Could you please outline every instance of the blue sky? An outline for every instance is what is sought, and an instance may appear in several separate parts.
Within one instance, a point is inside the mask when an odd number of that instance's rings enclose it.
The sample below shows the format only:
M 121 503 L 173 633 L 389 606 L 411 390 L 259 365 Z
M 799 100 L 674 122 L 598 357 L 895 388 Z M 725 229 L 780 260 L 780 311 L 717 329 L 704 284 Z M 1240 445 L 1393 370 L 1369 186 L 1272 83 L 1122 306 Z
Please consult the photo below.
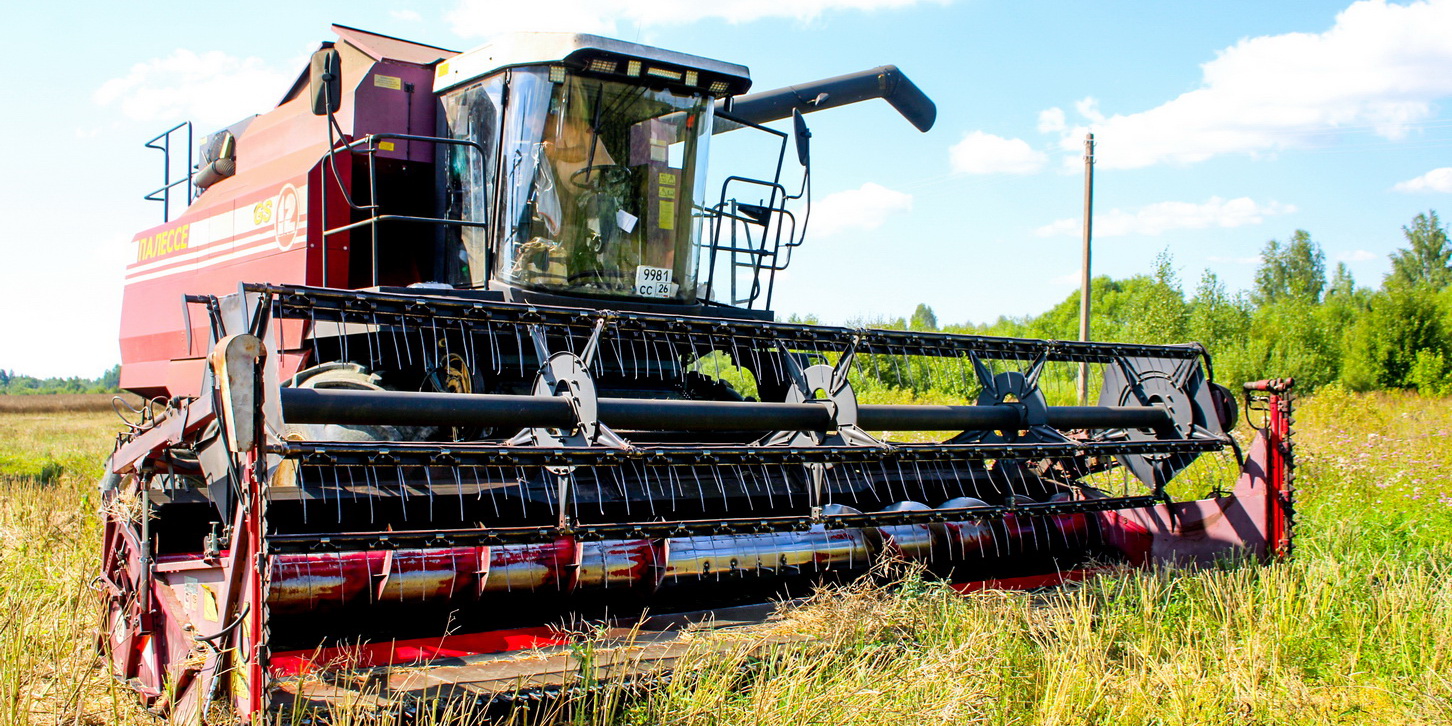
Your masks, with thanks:
M 1410 218 L 1428 209 L 1452 210 L 1452 2 L 989 2 L 985 0 L 568 0 L 561 2 L 357 0 L 346 3 L 26 3 L 10 9 L 0 48 L 14 81 L 0 129 L 8 143 L 0 183 L 7 263 L 0 270 L 0 367 L 34 375 L 95 375 L 115 363 L 121 275 L 134 233 L 160 221 L 160 206 L 140 199 L 160 182 L 160 156 L 141 143 L 178 121 L 191 119 L 203 134 L 276 103 L 333 21 L 461 50 L 482 44 L 490 34 L 519 28 L 593 32 L 746 64 L 759 91 L 891 63 L 901 67 L 939 106 L 938 126 L 922 135 L 878 101 L 812 115 L 815 203 L 811 234 L 777 291 L 778 314 L 813 313 L 832 323 L 877 316 L 906 316 L 923 301 L 945 322 L 980 322 L 1044 310 L 1077 288 L 1083 133 L 1098 137 L 1094 273 L 1122 277 L 1149 271 L 1157 253 L 1168 250 L 1188 290 L 1208 268 L 1234 289 L 1248 287 L 1263 243 L 1305 228 L 1324 247 L 1330 264 L 1345 261 L 1360 285 L 1378 284 Z M 715 170 L 760 175 L 761 169 L 716 154 Z

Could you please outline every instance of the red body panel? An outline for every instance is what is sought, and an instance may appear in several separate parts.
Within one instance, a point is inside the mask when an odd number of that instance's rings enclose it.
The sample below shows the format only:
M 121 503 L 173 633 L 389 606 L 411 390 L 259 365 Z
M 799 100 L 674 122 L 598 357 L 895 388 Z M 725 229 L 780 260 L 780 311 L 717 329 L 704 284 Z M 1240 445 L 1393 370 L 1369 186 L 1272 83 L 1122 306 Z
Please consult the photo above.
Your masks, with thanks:
M 342 153 L 330 164 L 327 118 L 313 115 L 307 95 L 299 92 L 273 110 L 254 119 L 236 140 L 237 174 L 206 189 L 177 219 L 139 233 L 133 240 L 136 255 L 126 271 L 121 320 L 122 387 L 145 396 L 197 395 L 203 370 L 201 360 L 208 348 L 206 311 L 200 306 L 184 306 L 184 295 L 220 295 L 235 292 L 240 281 L 349 287 L 349 233 L 328 235 L 327 274 L 323 272 L 323 225 L 334 229 L 353 220 L 343 192 L 352 193 L 354 154 Z M 403 61 L 372 57 L 354 47 L 341 44 L 346 77 L 359 80 L 345 92 L 337 119 L 348 135 L 338 143 L 372 134 L 433 135 L 435 119 L 431 68 Z M 428 142 L 382 141 L 375 152 L 377 159 L 432 164 L 435 151 Z M 275 350 L 295 353 L 278 371 L 286 377 L 296 370 L 304 330 L 293 324 Z M 191 347 L 187 345 L 187 326 L 191 326 Z M 331 172 L 336 165 L 342 187 Z M 326 214 L 320 214 L 326 189 Z

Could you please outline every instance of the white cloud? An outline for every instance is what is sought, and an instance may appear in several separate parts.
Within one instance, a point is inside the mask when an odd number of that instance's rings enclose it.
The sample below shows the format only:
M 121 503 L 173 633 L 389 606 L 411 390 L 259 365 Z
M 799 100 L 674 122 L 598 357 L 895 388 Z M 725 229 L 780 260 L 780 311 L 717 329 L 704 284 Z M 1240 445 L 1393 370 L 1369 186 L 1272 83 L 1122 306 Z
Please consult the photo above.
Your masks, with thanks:
M 1335 261 L 1348 262 L 1363 262 L 1378 259 L 1378 255 L 1370 251 L 1358 249 L 1353 251 L 1338 253 L 1335 257 Z
M 857 189 L 833 193 L 813 202 L 809 224 L 809 229 L 814 238 L 826 237 L 846 230 L 859 229 L 867 230 L 879 228 L 891 214 L 911 210 L 913 202 L 912 195 L 887 188 L 869 181 Z
M 1064 131 L 1067 127 L 1065 113 L 1061 108 L 1053 107 L 1040 112 L 1038 120 L 1037 130 L 1042 133 L 1051 133 Z
M 393 10 L 389 11 L 389 15 L 394 19 L 405 22 L 422 22 L 422 16 L 416 11 L 409 9 L 403 9 L 399 10 Z
M 1247 197 L 1226 200 L 1218 197 L 1212 197 L 1204 203 L 1162 202 L 1148 205 L 1129 212 L 1117 209 L 1095 214 L 1093 232 L 1095 238 L 1133 235 L 1154 236 L 1173 229 L 1203 229 L 1213 227 L 1231 228 L 1262 223 L 1264 217 L 1290 213 L 1297 210 L 1294 206 L 1272 201 L 1263 205 Z M 1080 219 L 1071 218 L 1057 220 L 1034 231 L 1040 236 L 1080 235 L 1082 228 Z
M 166 122 L 188 119 L 195 121 L 206 131 L 237 121 L 249 115 L 265 111 L 278 102 L 295 78 L 297 73 L 277 70 L 256 57 L 238 58 L 219 51 L 212 51 L 199 54 L 187 49 L 178 49 L 170 55 L 134 65 L 126 75 L 106 81 L 93 93 L 93 101 L 102 106 L 116 105 L 124 116 L 137 121 Z
M 1022 139 L 1009 139 L 979 131 L 966 133 L 963 139 L 949 149 L 950 164 L 954 172 L 973 174 L 992 174 L 996 173 L 1029 174 L 1039 171 L 1046 163 L 1047 155 L 1034 149 Z
M 1098 164 L 1107 168 L 1136 168 L 1161 163 L 1194 163 L 1225 153 L 1261 153 L 1325 143 L 1328 135 L 1344 130 L 1369 129 L 1386 139 L 1397 140 L 1434 114 L 1434 102 L 1452 95 L 1452 6 L 1452 0 L 1428 0 L 1395 6 L 1382 0 L 1360 0 L 1341 12 L 1332 28 L 1323 33 L 1292 33 L 1243 39 L 1203 65 L 1201 86 L 1157 107 L 1137 113 L 1104 117 L 1091 97 L 1076 104 L 1087 123 L 1062 132 L 1061 148 L 1077 152 L 1085 131 L 1093 130 L 1099 143 Z
M 1398 183 L 1393 187 L 1396 192 L 1413 193 L 1429 191 L 1448 193 L 1452 193 L 1452 167 L 1443 167 L 1435 169 L 1415 178 Z
M 848 10 L 867 11 L 899 9 L 927 2 L 945 4 L 952 0 L 720 0 L 708 3 L 683 0 L 557 0 L 547 3 L 521 3 L 502 0 L 462 0 L 446 16 L 456 33 L 463 36 L 484 36 L 513 31 L 563 31 L 614 34 L 620 31 L 622 21 L 637 27 L 655 27 L 687 24 L 708 19 L 722 20 L 732 23 L 743 23 L 765 18 L 784 18 L 807 22 L 830 12 Z

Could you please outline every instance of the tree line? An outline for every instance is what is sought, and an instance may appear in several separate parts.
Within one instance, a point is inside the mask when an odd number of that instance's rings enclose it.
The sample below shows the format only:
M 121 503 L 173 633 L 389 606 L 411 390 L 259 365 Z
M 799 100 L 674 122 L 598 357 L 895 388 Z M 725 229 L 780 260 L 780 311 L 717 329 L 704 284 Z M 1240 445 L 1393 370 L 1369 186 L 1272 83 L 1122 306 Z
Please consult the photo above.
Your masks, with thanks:
M 38 378 L 25 375 L 18 375 L 12 370 L 0 370 L 0 395 L 70 394 L 83 393 L 119 393 L 120 366 L 116 365 L 97 378 L 65 377 Z
M 1210 351 L 1218 380 L 1236 382 L 1271 377 L 1294 377 L 1303 392 L 1336 382 L 1354 390 L 1411 389 L 1430 395 L 1452 395 L 1452 243 L 1435 210 L 1417 216 L 1402 230 L 1407 244 L 1391 255 L 1392 268 L 1375 288 L 1358 286 L 1343 262 L 1328 274 L 1325 253 L 1306 230 L 1297 230 L 1285 241 L 1272 239 L 1265 244 L 1251 290 L 1230 292 L 1216 274 L 1205 270 L 1192 292 L 1186 293 L 1167 252 L 1157 257 L 1152 272 L 1120 280 L 1103 276 L 1092 279 L 1092 338 L 1099 340 L 1145 343 L 1200 342 Z M 911 318 L 886 321 L 887 327 L 1021 337 L 1073 340 L 1078 338 L 1079 292 L 1073 293 L 1042 315 L 1003 319 L 985 325 L 939 325 L 931 308 L 920 304 Z

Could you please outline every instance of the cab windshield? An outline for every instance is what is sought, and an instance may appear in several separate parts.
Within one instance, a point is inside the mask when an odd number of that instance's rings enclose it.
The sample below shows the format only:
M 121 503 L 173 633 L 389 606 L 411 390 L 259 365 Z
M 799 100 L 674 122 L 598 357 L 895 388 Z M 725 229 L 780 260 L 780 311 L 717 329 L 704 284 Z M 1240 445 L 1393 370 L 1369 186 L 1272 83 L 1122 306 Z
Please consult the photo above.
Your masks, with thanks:
M 695 297 L 696 244 L 700 234 L 706 152 L 713 107 L 709 98 L 641 87 L 614 81 L 566 75 L 562 82 L 550 82 L 547 69 L 514 69 L 510 81 L 508 108 L 502 129 L 498 224 L 495 230 L 494 278 L 519 287 L 555 292 L 646 298 L 693 302 Z

